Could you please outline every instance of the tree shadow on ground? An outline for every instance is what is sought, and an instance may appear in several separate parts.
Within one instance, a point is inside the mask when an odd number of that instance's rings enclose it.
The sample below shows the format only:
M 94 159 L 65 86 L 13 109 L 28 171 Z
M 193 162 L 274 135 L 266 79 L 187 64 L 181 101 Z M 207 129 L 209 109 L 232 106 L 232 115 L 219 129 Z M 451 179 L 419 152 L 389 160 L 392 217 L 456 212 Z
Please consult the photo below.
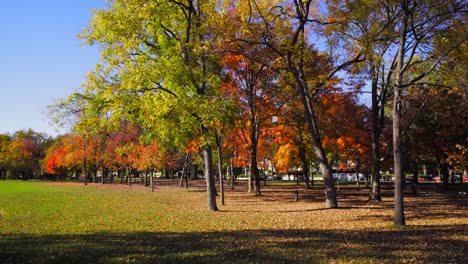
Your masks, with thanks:
M 143 263 L 290 263 L 357 262 L 389 263 L 402 262 L 433 263 L 466 263 L 468 246 L 466 239 L 468 232 L 468 224 L 458 226 L 415 226 L 403 228 L 391 228 L 379 231 L 321 230 L 302 230 L 298 229 L 280 230 L 250 230 L 200 233 L 194 232 L 167 233 L 163 232 L 102 233 L 80 235 L 45 235 L 41 236 L 23 235 L 0 236 L 0 259 L 2 263 L 120 263 L 124 262 Z

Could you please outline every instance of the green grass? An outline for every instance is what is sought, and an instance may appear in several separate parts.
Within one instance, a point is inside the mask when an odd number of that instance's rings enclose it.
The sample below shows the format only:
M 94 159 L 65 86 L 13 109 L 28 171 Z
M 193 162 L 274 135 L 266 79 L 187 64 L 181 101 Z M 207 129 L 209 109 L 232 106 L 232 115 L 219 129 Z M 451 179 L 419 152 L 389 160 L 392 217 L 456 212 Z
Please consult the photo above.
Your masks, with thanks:
M 0 194 L 4 195 L 8 194 L 29 193 L 36 193 L 61 192 L 66 190 L 69 188 L 64 188 L 48 186 L 37 183 L 39 182 L 29 181 L 0 181 Z
M 418 197 L 407 197 L 407 228 L 394 228 L 391 224 L 391 198 L 388 190 L 384 190 L 384 202 L 380 204 L 370 204 L 365 201 L 367 190 L 356 191 L 353 186 L 345 186 L 339 193 L 340 209 L 329 210 L 323 208 L 323 191 L 321 187 L 306 191 L 300 189 L 301 202 L 293 202 L 292 191 L 297 190 L 298 186 L 275 183 L 266 186 L 262 197 L 258 198 L 246 193 L 243 187 L 236 187 L 236 191 L 228 191 L 226 195 L 227 206 L 220 206 L 221 212 L 207 212 L 206 207 L 206 194 L 202 188 L 192 187 L 188 190 L 157 185 L 156 192 L 152 193 L 136 184 L 132 187 L 118 185 L 103 187 L 98 184 L 86 186 L 26 182 L 0 181 L 0 263 L 7 263 L 186 263 L 315 263 L 319 262 L 356 263 L 414 262 L 427 263 L 465 263 L 468 238 L 468 224 L 465 203 L 454 196 L 431 190 L 427 184 Z

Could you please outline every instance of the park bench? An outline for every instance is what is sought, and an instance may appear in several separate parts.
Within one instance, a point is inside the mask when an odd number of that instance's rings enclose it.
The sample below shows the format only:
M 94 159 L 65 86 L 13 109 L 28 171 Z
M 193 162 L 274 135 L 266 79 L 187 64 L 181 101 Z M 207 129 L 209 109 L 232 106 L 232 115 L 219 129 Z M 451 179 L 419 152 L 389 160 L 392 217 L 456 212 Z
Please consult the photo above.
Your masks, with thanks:
M 462 191 L 458 192 L 458 200 L 464 202 L 468 202 L 468 198 L 467 193 L 466 191 Z
M 405 178 L 404 180 L 404 184 L 405 188 L 407 186 L 411 187 L 412 193 L 414 195 L 418 194 L 417 193 L 417 188 L 416 184 L 413 180 L 412 178 Z

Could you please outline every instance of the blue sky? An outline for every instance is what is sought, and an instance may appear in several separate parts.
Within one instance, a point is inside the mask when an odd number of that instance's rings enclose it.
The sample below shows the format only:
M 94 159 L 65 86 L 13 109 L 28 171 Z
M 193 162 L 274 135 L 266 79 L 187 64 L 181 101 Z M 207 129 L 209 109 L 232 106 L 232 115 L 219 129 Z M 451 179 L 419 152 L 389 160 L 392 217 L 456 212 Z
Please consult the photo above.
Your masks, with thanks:
M 16 131 L 29 128 L 52 135 L 56 135 L 55 127 L 50 125 L 46 113 L 46 107 L 56 99 L 65 97 L 75 90 L 79 89 L 87 72 L 92 69 L 99 60 L 99 54 L 96 47 L 83 47 L 81 40 L 75 36 L 86 26 L 91 18 L 91 9 L 101 9 L 105 7 L 105 0 L 16 0 L 14 1 L 3 1 L 0 10 L 0 133 L 12 133 Z

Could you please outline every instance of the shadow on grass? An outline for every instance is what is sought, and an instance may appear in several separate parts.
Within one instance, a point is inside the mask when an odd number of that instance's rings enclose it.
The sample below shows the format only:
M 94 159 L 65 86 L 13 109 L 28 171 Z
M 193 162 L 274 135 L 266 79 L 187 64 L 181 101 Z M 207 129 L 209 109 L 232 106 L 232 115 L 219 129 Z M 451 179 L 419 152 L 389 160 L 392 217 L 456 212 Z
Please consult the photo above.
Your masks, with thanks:
M 194 232 L 166 233 L 162 232 L 100 233 L 81 235 L 46 235 L 40 236 L 24 235 L 0 236 L 0 262 L 5 263 L 120 263 L 125 262 L 146 263 L 313 263 L 334 261 L 343 262 L 372 262 L 376 263 L 389 262 L 448 263 L 466 263 L 467 259 L 468 242 L 466 240 L 468 225 L 458 226 L 413 226 L 405 228 L 393 228 L 381 231 L 319 230 L 252 230 L 202 233 Z

